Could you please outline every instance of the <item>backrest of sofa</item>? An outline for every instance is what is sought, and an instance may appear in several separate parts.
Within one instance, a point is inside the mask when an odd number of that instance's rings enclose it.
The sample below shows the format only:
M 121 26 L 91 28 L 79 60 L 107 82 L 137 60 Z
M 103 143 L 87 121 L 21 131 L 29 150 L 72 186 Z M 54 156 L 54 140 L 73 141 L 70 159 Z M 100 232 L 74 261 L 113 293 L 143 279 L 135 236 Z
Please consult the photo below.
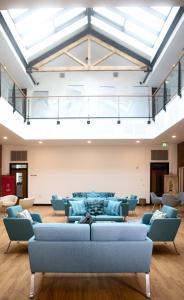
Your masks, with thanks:
M 7 213 L 9 218 L 16 218 L 17 214 L 18 213 L 22 211 L 22 209 L 23 211 L 22 206 L 18 205 L 14 206 L 12 206 L 8 208 L 7 209 Z
M 94 241 L 145 241 L 147 236 L 147 228 L 144 224 L 140 224 L 110 223 L 95 223 L 91 225 L 91 240 Z
M 87 224 L 66 224 L 62 223 L 63 224 L 52 223 L 42 224 L 35 225 L 34 230 L 35 240 L 42 241 L 89 241 L 90 239 L 90 226 Z
M 161 210 L 162 212 L 166 214 L 168 218 L 176 218 L 177 216 L 177 209 L 174 208 L 166 205 L 164 205 Z

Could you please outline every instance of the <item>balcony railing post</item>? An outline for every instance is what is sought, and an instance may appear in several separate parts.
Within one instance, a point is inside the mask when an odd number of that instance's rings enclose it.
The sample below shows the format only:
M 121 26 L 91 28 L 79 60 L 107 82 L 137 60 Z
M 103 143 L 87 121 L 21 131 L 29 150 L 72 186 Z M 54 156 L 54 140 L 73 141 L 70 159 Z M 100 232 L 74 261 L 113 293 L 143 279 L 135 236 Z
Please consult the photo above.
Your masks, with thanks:
M 12 100 L 13 112 L 15 112 L 16 108 L 16 101 L 15 88 L 15 83 L 13 84 L 12 95 Z
M 23 110 L 24 124 L 26 121 L 27 107 L 27 99 L 26 96 L 23 100 Z
M 166 111 L 167 97 L 167 86 L 165 80 L 164 83 L 164 88 L 163 101 L 163 107 L 164 111 Z
M 156 116 L 155 107 L 156 103 L 155 98 L 155 96 L 152 96 L 152 118 L 155 123 L 155 114 Z
M 181 63 L 179 60 L 178 65 L 178 95 L 181 99 L 182 96 L 181 91 Z

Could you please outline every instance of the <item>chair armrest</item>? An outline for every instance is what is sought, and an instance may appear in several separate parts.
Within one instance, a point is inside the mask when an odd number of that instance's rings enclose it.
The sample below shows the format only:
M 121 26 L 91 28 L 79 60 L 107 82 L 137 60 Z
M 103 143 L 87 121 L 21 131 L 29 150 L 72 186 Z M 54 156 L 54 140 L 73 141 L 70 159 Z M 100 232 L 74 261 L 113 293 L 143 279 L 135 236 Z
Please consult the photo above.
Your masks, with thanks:
M 70 214 L 70 209 L 71 205 L 68 200 L 65 204 L 65 216 L 69 216 Z
M 128 217 L 129 208 L 129 204 L 127 203 L 123 203 L 123 201 L 120 205 L 120 216 L 126 217 L 127 215 Z
M 40 214 L 36 213 L 31 213 L 31 218 L 32 216 L 33 221 L 37 222 L 42 223 L 42 220 Z
M 144 213 L 144 214 L 142 218 L 141 223 L 148 225 L 150 222 L 151 216 L 152 218 L 153 213 Z
M 69 216 L 73 215 L 72 214 L 72 210 L 73 211 L 71 206 L 69 206 L 68 215 Z
M 155 219 L 152 224 L 148 233 L 148 237 L 152 239 L 154 241 L 173 241 L 176 235 L 181 222 L 181 218 L 165 218 L 163 219 Z

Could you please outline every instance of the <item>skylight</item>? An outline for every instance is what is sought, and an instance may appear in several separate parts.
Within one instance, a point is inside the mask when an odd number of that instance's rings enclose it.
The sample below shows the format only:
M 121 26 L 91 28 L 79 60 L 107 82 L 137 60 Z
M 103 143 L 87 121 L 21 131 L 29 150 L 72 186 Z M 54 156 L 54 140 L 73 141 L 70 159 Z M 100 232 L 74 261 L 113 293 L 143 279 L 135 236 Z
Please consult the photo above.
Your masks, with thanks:
M 7 11 L 2 11 L 3 16 L 22 51 L 28 61 L 29 61 L 40 55 L 87 28 L 91 28 L 110 38 L 151 61 L 163 40 L 180 7 L 166 7 L 95 7 L 89 10 L 83 7 L 71 8 L 55 8 L 33 9 L 14 9 Z

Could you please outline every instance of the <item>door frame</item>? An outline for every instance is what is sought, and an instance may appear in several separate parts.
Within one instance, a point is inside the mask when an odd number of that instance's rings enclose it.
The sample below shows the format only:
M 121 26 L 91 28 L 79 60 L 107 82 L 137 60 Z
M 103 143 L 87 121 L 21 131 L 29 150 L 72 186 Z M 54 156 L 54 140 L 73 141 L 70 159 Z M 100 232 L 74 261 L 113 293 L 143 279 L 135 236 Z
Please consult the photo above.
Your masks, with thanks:
M 26 191 L 27 191 L 25 199 L 26 198 L 28 197 L 28 163 L 20 162 L 15 162 L 13 163 L 9 163 L 9 172 L 11 176 L 11 170 L 13 170 L 12 165 L 26 165 L 26 168 L 20 168 L 16 170 L 27 170 L 26 179 Z
M 155 165 L 158 164 L 163 165 L 163 164 L 167 165 L 168 173 L 169 175 L 169 166 L 170 168 L 168 160 L 167 162 L 165 162 L 167 161 L 163 162 L 164 161 L 160 162 L 161 161 L 157 162 L 150 162 L 150 192 L 153 192 L 151 190 L 152 176 L 152 170 L 153 168 L 152 167 L 155 163 Z M 151 201 L 150 202 L 151 204 Z

